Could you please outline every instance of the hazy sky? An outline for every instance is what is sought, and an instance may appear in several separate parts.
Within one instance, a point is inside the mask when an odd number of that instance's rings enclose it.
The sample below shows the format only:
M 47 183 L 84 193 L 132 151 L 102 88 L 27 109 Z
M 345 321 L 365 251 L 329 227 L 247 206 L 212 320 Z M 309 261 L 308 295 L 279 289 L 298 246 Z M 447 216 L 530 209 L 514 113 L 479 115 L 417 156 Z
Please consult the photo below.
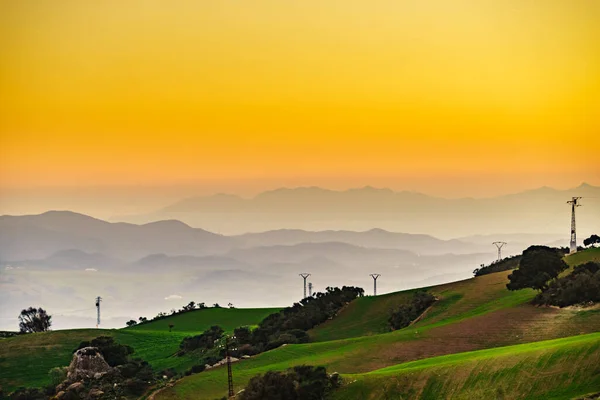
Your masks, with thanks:
M 0 2 L 0 191 L 46 186 L 161 185 L 200 183 L 204 185 L 252 191 L 286 185 L 318 185 L 337 188 L 369 184 L 449 196 L 483 196 L 543 185 L 570 187 L 584 181 L 600 185 L 600 23 L 600 0 L 557 0 L 271 1 L 18 1 Z

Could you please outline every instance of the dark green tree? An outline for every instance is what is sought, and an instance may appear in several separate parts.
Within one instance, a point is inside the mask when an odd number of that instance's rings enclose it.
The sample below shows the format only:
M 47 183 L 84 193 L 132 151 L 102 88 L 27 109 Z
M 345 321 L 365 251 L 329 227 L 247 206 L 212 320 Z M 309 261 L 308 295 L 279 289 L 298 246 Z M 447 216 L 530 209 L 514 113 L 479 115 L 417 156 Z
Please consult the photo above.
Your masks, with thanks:
M 43 332 L 49 330 L 51 325 L 51 317 L 44 309 L 40 308 L 28 307 L 30 308 L 22 310 L 18 318 L 19 320 L 19 324 L 20 332 L 25 333 Z
M 547 289 L 549 281 L 557 277 L 560 273 L 569 267 L 563 260 L 562 255 L 559 250 L 545 246 L 531 246 L 523 252 L 518 269 L 514 270 L 508 277 L 510 281 L 506 286 L 510 290 L 518 290 L 526 288 L 530 288 L 541 291 Z
M 600 236 L 596 235 L 597 234 L 592 234 L 591 236 L 584 240 L 584 242 L 583 242 L 586 247 L 589 246 L 596 244 L 600 244 Z

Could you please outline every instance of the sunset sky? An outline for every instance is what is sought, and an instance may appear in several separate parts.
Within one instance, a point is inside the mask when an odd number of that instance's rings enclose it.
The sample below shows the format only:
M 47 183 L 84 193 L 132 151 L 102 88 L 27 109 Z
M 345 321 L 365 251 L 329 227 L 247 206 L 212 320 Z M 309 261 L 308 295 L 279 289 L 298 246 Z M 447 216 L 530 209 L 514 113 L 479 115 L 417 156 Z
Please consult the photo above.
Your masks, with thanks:
M 312 185 L 336 188 L 370 185 L 420 191 L 443 196 L 486 196 L 540 186 L 573 187 L 584 181 L 600 186 L 600 0 L 557 0 L 271 1 L 20 1 L 0 3 L 0 191 L 43 187 L 204 185 L 217 190 L 253 192 L 279 186 Z

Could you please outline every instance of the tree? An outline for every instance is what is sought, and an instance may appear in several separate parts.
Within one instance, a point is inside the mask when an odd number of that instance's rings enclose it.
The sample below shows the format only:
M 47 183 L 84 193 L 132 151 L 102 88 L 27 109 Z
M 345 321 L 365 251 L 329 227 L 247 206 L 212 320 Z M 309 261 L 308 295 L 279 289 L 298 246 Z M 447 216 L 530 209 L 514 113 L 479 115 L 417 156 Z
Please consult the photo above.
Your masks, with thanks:
M 597 234 L 593 234 L 588 238 L 583 241 L 585 242 L 583 242 L 586 247 L 596 244 L 600 244 L 600 236 L 596 235 Z
M 43 332 L 49 330 L 51 325 L 51 317 L 44 309 L 40 308 L 28 307 L 30 308 L 22 310 L 18 318 L 19 320 L 19 324 L 20 332 L 25 333 Z
M 233 304 L 231 303 L 232 302 L 228 303 L 228 308 L 232 309 L 235 308 Z
M 213 306 L 215 308 L 221 308 L 221 307 L 218 303 L 214 303 Z
M 136 325 L 137 325 L 137 322 L 134 320 L 132 319 L 128 321 L 127 320 L 126 325 L 129 327 Z
M 147 318 L 145 317 L 139 317 L 139 319 L 138 319 L 140 323 L 144 323 L 147 322 Z
M 568 268 L 568 266 L 563 260 L 559 250 L 545 246 L 531 246 L 523 252 L 518 269 L 514 270 L 508 277 L 510 281 L 506 286 L 510 290 L 517 290 L 527 288 L 531 288 L 537 290 L 544 290 L 548 288 L 548 282 L 557 277 L 559 273 Z
M 183 306 L 182 311 L 190 311 L 195 309 L 196 307 L 196 303 L 193 301 L 192 301 L 187 304 L 188 305 Z

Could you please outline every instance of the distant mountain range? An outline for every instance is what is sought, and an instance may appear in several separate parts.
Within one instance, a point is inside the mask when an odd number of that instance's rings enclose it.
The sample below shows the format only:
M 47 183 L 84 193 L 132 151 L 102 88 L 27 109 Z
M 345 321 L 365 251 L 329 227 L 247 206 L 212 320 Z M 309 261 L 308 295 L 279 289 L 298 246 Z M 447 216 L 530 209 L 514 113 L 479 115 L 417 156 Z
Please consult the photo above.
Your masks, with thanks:
M 389 189 L 364 188 L 336 191 L 313 187 L 289 189 L 284 188 L 262 193 L 249 199 L 227 194 L 188 198 L 163 208 L 151 214 L 114 217 L 110 220 L 140 223 L 168 219 L 177 219 L 194 226 L 200 226 L 211 231 L 230 234 L 294 228 L 313 231 L 338 230 L 363 231 L 378 227 L 389 231 L 423 233 L 431 234 L 440 237 L 455 237 L 481 234 L 538 233 L 569 234 L 570 211 L 565 202 L 574 196 L 583 196 L 583 207 L 579 209 L 580 219 L 578 225 L 582 234 L 590 233 L 600 225 L 600 187 L 584 184 L 575 188 L 566 190 L 558 190 L 546 187 L 514 194 L 490 198 L 476 199 L 471 198 L 445 199 L 412 192 L 395 192 Z

